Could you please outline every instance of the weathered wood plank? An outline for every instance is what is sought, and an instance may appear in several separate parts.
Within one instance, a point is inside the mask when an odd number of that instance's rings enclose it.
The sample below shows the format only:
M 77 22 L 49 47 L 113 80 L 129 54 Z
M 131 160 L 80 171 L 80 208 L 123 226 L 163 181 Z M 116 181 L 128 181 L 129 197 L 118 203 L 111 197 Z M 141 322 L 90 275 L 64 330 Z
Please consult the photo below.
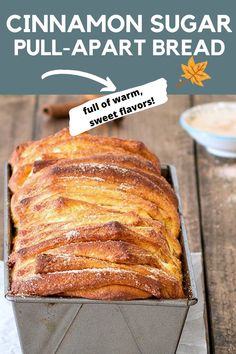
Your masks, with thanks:
M 33 119 L 36 100 L 36 96 L 0 96 L 1 118 L 0 117 L 1 125 L 0 152 L 0 162 L 2 167 L 0 171 L 0 178 L 1 182 L 3 181 L 3 167 L 4 163 L 9 157 L 15 147 L 20 143 L 32 139 L 32 134 L 34 122 Z M 2 235 L 3 227 L 3 204 L 2 183 L 1 184 L 0 205 L 0 225 L 1 235 L 0 248 L 0 252 L 1 258 L 3 251 L 3 233 Z
M 71 98 L 74 100 L 74 96 L 65 97 L 67 96 L 63 96 L 51 95 L 47 96 L 41 95 L 43 96 L 39 96 L 39 98 L 36 115 L 35 130 L 35 139 L 39 139 L 54 133 L 67 126 L 68 126 L 68 119 L 51 119 L 45 116 L 42 111 L 44 106 L 50 104 L 61 103 L 65 102 Z
M 220 354 L 236 352 L 236 278 L 236 220 L 235 216 L 236 206 L 236 160 L 230 160 L 214 157 L 208 154 L 203 147 L 197 146 L 197 153 L 201 214 L 202 232 L 204 250 L 204 258 L 207 282 L 207 292 L 211 316 L 211 327 L 215 348 L 215 352 Z M 194 104 L 199 104 L 206 102 L 228 100 L 235 100 L 235 96 L 194 96 Z
M 38 107 L 36 116 L 36 120 L 35 139 L 40 139 L 40 138 L 54 133 L 65 127 L 68 127 L 69 122 L 68 118 L 51 119 L 45 116 L 42 111 L 44 106 L 50 104 L 60 103 L 79 100 L 79 96 L 72 95 L 62 96 L 53 95 L 47 96 L 43 95 L 39 97 Z M 109 124 L 105 124 L 97 129 L 97 134 L 104 135 L 109 135 Z

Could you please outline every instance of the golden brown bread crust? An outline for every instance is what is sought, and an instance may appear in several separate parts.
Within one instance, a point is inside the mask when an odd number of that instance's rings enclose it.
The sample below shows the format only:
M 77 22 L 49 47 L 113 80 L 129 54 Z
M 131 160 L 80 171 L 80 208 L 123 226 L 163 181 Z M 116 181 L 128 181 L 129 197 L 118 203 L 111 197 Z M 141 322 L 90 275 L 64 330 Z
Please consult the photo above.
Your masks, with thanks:
M 96 190 L 96 204 L 102 207 L 107 207 L 119 210 L 136 211 L 141 217 L 145 213 L 155 219 L 159 220 L 161 219 L 174 236 L 178 236 L 179 230 L 179 219 L 176 207 L 176 200 L 173 196 L 173 192 L 170 187 L 161 176 L 156 176 L 156 180 L 148 177 L 145 173 L 137 172 L 131 169 L 121 167 L 107 164 L 89 163 L 81 163 L 71 160 L 67 160 L 45 168 L 30 178 L 29 182 L 24 185 L 19 191 L 15 193 L 12 199 L 12 209 L 15 224 L 26 223 L 25 216 L 31 220 L 31 215 L 45 207 L 44 201 L 47 201 L 50 196 L 49 204 L 55 200 L 54 208 L 66 207 L 68 199 L 74 198 L 77 202 L 74 202 L 74 207 L 79 206 L 84 207 L 84 202 L 93 204 L 94 196 Z M 123 202 L 128 199 L 125 206 Z M 128 204 L 133 201 L 136 204 Z M 42 185 L 42 181 L 46 181 Z
M 160 174 L 159 160 L 141 142 L 105 137 L 96 137 L 85 134 L 77 137 L 71 137 L 66 128 L 59 133 L 36 142 L 29 142 L 17 148 L 10 160 L 13 172 L 9 185 L 14 193 L 11 202 L 12 217 L 17 230 L 9 263 L 12 267 L 12 276 L 11 293 L 24 296 L 35 295 L 42 296 L 53 295 L 83 297 L 105 300 L 147 298 L 153 296 L 160 298 L 179 298 L 184 297 L 182 282 L 181 258 L 181 249 L 178 238 L 180 228 L 177 199 L 170 185 Z
M 13 170 L 13 174 L 10 180 L 9 186 L 13 193 L 22 186 L 32 170 L 35 161 L 44 161 L 71 158 L 87 158 L 90 156 L 94 157 L 94 151 L 98 156 L 106 154 L 112 154 L 114 158 L 121 155 L 126 157 L 126 159 L 131 158 L 130 164 L 132 165 L 132 159 L 140 159 L 140 164 L 147 164 L 146 168 L 160 173 L 160 164 L 158 158 L 147 149 L 143 143 L 137 141 L 106 137 L 98 137 L 87 134 L 83 134 L 75 137 L 70 136 L 68 129 L 66 128 L 55 134 L 37 141 L 24 143 L 18 146 L 11 156 L 9 161 Z
M 145 159 L 141 157 L 137 157 L 133 155 L 116 155 L 113 153 L 107 153 L 105 154 L 88 156 L 77 159 L 77 163 L 88 162 L 86 163 L 92 162 L 113 164 L 117 166 L 126 167 L 151 174 L 155 177 L 155 176 L 160 174 L 160 169 L 159 164 L 155 164 L 150 161 Z M 34 162 L 33 167 L 33 172 L 35 173 L 43 168 L 56 163 L 60 160 L 62 160 L 65 158 L 59 154 L 49 155 L 43 156 L 47 160 L 38 160 Z M 76 159 L 76 154 L 68 157 L 68 159 Z
M 21 295 L 27 295 L 27 294 L 44 296 L 47 295 L 60 294 L 63 292 L 78 290 L 87 290 L 92 288 L 108 286 L 111 284 L 130 286 L 134 288 L 137 288 L 150 293 L 157 297 L 161 297 L 160 286 L 160 282 L 152 277 L 145 277 L 135 272 L 118 269 L 105 268 L 101 269 L 87 269 L 67 271 L 43 274 L 38 274 L 30 278 L 23 281 L 19 280 L 12 283 L 12 292 Z
M 23 236 L 18 234 L 15 239 L 14 246 L 15 252 L 11 253 L 10 261 L 13 262 L 17 259 L 23 259 L 34 256 L 47 250 L 69 245 L 71 244 L 99 242 L 118 241 L 128 242 L 137 246 L 141 246 L 145 250 L 157 255 L 160 253 L 164 261 L 172 263 L 171 250 L 169 246 L 172 240 L 172 248 L 176 246 L 176 240 L 169 238 L 169 244 L 167 240 L 165 228 L 160 224 L 156 224 L 154 229 L 150 227 L 132 227 L 123 225 L 116 221 L 96 226 L 90 226 L 82 227 L 78 226 L 74 223 L 63 229 L 63 225 L 53 231 L 53 235 L 51 232 L 51 228 L 46 232 L 41 233 L 40 231 L 36 230 L 37 236 L 37 243 L 35 243 L 35 232 L 31 237 Z M 177 247 L 177 253 L 179 250 Z
M 109 267 L 99 267 L 100 261 L 96 260 L 97 266 L 93 265 L 93 269 L 90 264 L 89 268 L 81 267 L 73 262 L 67 261 L 67 266 L 63 269 L 58 271 L 56 267 L 51 268 L 52 272 L 45 272 L 45 268 L 42 272 L 40 267 L 36 268 L 38 272 L 41 271 L 41 273 L 37 273 L 32 276 L 28 276 L 24 273 L 22 277 L 19 276 L 12 284 L 12 293 L 22 295 L 38 295 L 43 296 L 47 295 L 60 294 L 68 291 L 87 290 L 87 291 L 112 285 L 123 285 L 145 291 L 156 297 L 169 298 L 179 298 L 183 297 L 183 290 L 178 281 L 172 276 L 156 268 L 145 266 L 130 266 L 125 269 L 125 265 L 118 266 L 109 262 Z M 76 258 L 76 263 L 80 262 Z

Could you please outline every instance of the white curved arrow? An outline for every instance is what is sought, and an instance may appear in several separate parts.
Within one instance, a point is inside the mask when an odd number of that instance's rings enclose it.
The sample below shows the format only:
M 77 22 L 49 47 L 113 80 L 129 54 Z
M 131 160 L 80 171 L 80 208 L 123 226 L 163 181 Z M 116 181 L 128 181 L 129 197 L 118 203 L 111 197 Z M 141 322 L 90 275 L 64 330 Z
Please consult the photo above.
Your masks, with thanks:
M 116 87 L 110 79 L 109 77 L 106 77 L 106 79 L 104 79 L 96 75 L 89 73 L 77 70 L 58 69 L 56 70 L 52 70 L 44 73 L 41 77 L 42 80 L 48 77 L 56 75 L 69 75 L 78 76 L 82 77 L 87 78 L 100 83 L 105 86 L 99 91 L 102 92 L 112 92 L 116 91 Z

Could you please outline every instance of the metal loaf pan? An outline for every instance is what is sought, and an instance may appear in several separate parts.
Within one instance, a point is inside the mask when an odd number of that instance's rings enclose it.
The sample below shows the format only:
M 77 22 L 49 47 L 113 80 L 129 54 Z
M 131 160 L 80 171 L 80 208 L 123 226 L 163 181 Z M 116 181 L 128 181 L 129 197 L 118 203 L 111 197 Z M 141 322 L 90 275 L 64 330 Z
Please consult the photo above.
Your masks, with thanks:
M 12 304 L 23 354 L 50 354 L 54 353 L 61 354 L 73 353 L 80 354 L 157 354 L 170 354 L 176 352 L 189 307 L 197 303 L 197 296 L 186 232 L 183 216 L 176 170 L 172 165 L 162 165 L 162 174 L 172 185 L 178 198 L 181 227 L 180 240 L 183 251 L 182 259 L 186 299 L 160 300 L 154 298 L 146 300 L 118 301 L 99 301 L 79 298 L 47 297 L 25 297 L 13 296 L 9 294 L 10 286 L 10 272 L 7 262 L 11 250 L 12 238 L 14 234 L 14 228 L 11 221 L 10 210 L 10 193 L 8 187 L 8 181 L 11 173 L 10 166 L 6 164 L 5 173 L 4 208 L 4 249 L 5 271 L 5 296 Z

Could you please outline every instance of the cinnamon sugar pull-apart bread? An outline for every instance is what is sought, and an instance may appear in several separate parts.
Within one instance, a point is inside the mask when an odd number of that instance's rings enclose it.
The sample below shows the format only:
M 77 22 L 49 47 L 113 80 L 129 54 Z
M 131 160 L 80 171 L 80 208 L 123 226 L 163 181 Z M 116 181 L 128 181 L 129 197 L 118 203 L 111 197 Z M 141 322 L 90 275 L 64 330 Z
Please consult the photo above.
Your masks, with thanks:
M 118 299 L 124 300 L 154 297 L 159 298 L 184 298 L 182 282 L 181 258 L 181 247 L 178 240 L 180 225 L 179 221 L 177 199 L 170 185 L 161 175 L 159 160 L 140 142 L 107 137 L 99 137 L 85 134 L 72 138 L 66 128 L 58 133 L 38 141 L 25 143 L 17 147 L 10 160 L 12 174 L 9 185 L 12 192 L 11 207 L 12 217 L 16 231 L 13 241 L 13 248 L 9 261 L 11 268 L 11 293 L 20 296 L 47 296 L 51 295 L 80 297 L 109 300 Z

